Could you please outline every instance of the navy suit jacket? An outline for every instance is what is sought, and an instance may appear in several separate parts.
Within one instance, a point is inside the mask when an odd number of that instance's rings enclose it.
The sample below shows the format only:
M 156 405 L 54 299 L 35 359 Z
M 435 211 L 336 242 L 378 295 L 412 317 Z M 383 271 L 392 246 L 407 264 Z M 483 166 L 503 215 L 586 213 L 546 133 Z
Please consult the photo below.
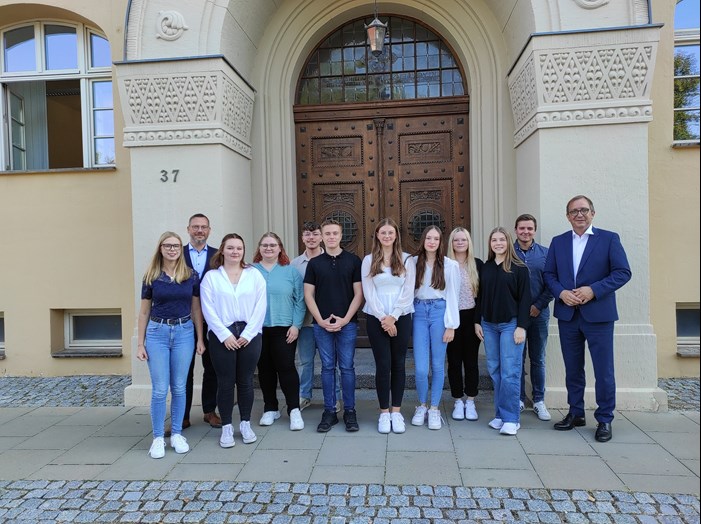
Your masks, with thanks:
M 566 305 L 559 297 L 563 290 L 571 290 L 584 286 L 590 286 L 596 296 L 593 300 L 578 307 L 583 319 L 589 322 L 610 322 L 618 320 L 615 292 L 629 281 L 632 275 L 629 264 L 618 234 L 607 230 L 592 228 L 593 233 L 588 240 L 575 278 L 573 267 L 572 230 L 554 237 L 550 245 L 543 274 L 544 280 L 555 298 L 554 313 L 556 318 L 567 321 L 571 320 L 576 308 Z
M 210 263 L 211 259 L 214 255 L 216 253 L 217 249 L 207 244 L 206 260 L 202 275 L 200 277 L 200 282 L 203 280 L 204 276 L 211 268 Z M 187 266 L 194 269 L 190 255 L 189 248 L 189 242 L 184 248 L 184 255 Z

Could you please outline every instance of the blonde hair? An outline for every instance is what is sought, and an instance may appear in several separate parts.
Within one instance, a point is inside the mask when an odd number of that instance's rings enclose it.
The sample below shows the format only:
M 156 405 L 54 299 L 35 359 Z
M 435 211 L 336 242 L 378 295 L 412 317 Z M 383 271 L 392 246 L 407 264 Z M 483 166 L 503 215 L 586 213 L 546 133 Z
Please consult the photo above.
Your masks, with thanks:
M 391 274 L 395 276 L 400 276 L 406 272 L 402 256 L 401 239 L 398 225 L 393 219 L 387 218 L 380 220 L 374 231 L 371 254 L 371 265 L 368 276 L 372 277 L 382 273 L 383 259 L 384 257 L 382 245 L 377 237 L 380 229 L 385 226 L 390 226 L 395 229 L 396 236 L 393 244 L 390 262 Z
M 147 285 L 151 285 L 154 281 L 158 279 L 163 271 L 163 256 L 161 250 L 161 246 L 164 241 L 169 238 L 176 238 L 180 243 L 180 254 L 175 265 L 175 272 L 173 280 L 179 284 L 191 277 L 192 273 L 192 269 L 187 266 L 184 256 L 182 238 L 177 234 L 170 231 L 165 231 L 160 237 L 157 244 L 155 252 L 147 269 L 144 275 L 143 280 Z
M 507 246 L 506 256 L 502 264 L 503 271 L 510 274 L 511 270 L 511 265 L 525 266 L 524 262 L 517 256 L 514 248 L 512 239 L 508 231 L 502 227 L 497 227 L 491 231 L 488 240 L 488 260 L 493 260 L 497 257 L 491 246 L 491 240 L 494 234 L 501 233 L 505 235 Z
M 466 228 L 458 226 L 450 233 L 447 245 L 447 256 L 452 259 L 457 261 L 453 247 L 453 242 L 454 238 L 457 233 L 465 233 L 467 240 L 467 247 L 466 258 L 464 263 L 469 279 L 472 290 L 473 296 L 477 297 L 479 289 L 479 275 L 473 251 L 473 243 L 469 232 Z

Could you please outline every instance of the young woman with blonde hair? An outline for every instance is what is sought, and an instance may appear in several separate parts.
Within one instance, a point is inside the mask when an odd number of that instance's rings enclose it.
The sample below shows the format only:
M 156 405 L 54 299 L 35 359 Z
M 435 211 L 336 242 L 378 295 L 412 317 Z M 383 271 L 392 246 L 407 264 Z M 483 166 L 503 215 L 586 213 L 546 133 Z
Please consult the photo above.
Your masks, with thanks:
M 171 392 L 171 445 L 177 453 L 185 453 L 190 450 L 186 440 L 181 434 L 186 400 L 186 386 L 189 369 L 194 354 L 193 345 L 200 356 L 205 350 L 202 331 L 202 315 L 200 307 L 200 285 L 198 275 L 186 265 L 183 254 L 181 237 L 168 230 L 160 236 L 156 249 L 142 282 L 141 303 L 138 319 L 138 337 L 137 360 L 147 361 L 152 384 L 151 407 L 150 411 L 154 438 L 148 454 L 154 459 L 162 458 L 165 453 L 165 422 L 168 390 Z
M 478 393 L 479 378 L 478 357 L 480 340 L 474 331 L 476 299 L 479 293 L 479 272 L 484 262 L 475 257 L 470 233 L 464 227 L 456 227 L 451 233 L 448 240 L 448 257 L 459 263 L 460 275 L 460 286 L 458 298 L 460 325 L 455 331 L 454 340 L 447 345 L 448 377 L 454 404 L 452 418 L 456 420 L 477 420 L 478 416 L 475 405 L 475 398 Z
M 401 410 L 406 378 L 405 363 L 409 338 L 411 334 L 411 314 L 414 310 L 413 306 L 415 277 L 413 264 L 410 268 L 404 265 L 408 255 L 402 251 L 400 233 L 396 222 L 389 217 L 379 221 L 375 229 L 372 244 L 372 252 L 363 259 L 361 269 L 363 293 L 366 302 L 363 310 L 367 315 L 367 332 L 371 344 L 376 365 L 375 381 L 380 409 L 378 428 L 379 433 L 404 433 L 405 425 Z

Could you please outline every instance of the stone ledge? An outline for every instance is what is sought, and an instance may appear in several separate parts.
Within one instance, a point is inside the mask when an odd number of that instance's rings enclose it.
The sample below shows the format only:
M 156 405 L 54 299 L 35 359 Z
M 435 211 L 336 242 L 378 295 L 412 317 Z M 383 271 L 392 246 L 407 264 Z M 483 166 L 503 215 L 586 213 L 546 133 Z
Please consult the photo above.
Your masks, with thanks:
M 121 347 L 107 348 L 100 348 L 91 347 L 87 348 L 71 348 L 51 353 L 53 358 L 117 358 L 123 356 Z
M 699 358 L 701 355 L 701 349 L 699 345 L 681 345 L 677 347 L 677 356 L 681 358 Z

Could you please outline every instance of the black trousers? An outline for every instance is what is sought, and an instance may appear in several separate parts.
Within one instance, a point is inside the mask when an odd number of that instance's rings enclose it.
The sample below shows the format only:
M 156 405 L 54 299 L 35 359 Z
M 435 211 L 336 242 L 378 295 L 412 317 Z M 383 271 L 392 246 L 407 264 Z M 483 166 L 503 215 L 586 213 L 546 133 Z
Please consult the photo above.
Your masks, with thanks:
M 206 323 L 203 323 L 204 342 L 206 350 L 202 356 L 202 362 L 204 370 L 202 384 L 201 398 L 203 413 L 210 413 L 215 411 L 217 406 L 217 377 L 212 363 L 209 349 L 208 334 L 208 327 Z M 194 376 L 195 358 L 193 357 L 189 370 L 186 386 L 186 402 L 184 416 L 184 420 L 189 420 L 193 397 L 194 383 Z
M 454 340 L 447 345 L 448 377 L 452 397 L 458 399 L 465 395 L 472 397 L 477 396 L 479 380 L 478 356 L 480 341 L 475 332 L 475 309 L 459 310 L 460 320 L 460 325 L 455 331 Z
M 263 327 L 261 356 L 258 362 L 258 377 L 264 401 L 264 411 L 278 411 L 279 407 L 276 390 L 279 381 L 282 392 L 285 397 L 288 415 L 293 409 L 299 409 L 299 376 L 295 364 L 295 355 L 297 339 L 288 345 L 286 338 L 289 327 L 274 326 L 276 327 Z
M 406 376 L 405 363 L 409 338 L 412 332 L 412 326 L 411 315 L 403 315 L 396 321 L 397 333 L 396 337 L 391 337 L 382 329 L 380 321 L 372 315 L 367 315 L 367 333 L 371 344 L 376 366 L 375 382 L 380 409 L 390 409 L 390 392 L 392 407 L 401 407 L 405 388 Z
M 261 350 L 262 337 L 259 333 L 249 343 L 246 347 L 236 350 L 228 350 L 212 332 L 209 341 L 212 362 L 216 371 L 218 381 L 217 400 L 223 425 L 232 424 L 235 388 L 238 388 L 238 406 L 241 421 L 250 421 L 251 414 L 254 398 L 253 378 Z

